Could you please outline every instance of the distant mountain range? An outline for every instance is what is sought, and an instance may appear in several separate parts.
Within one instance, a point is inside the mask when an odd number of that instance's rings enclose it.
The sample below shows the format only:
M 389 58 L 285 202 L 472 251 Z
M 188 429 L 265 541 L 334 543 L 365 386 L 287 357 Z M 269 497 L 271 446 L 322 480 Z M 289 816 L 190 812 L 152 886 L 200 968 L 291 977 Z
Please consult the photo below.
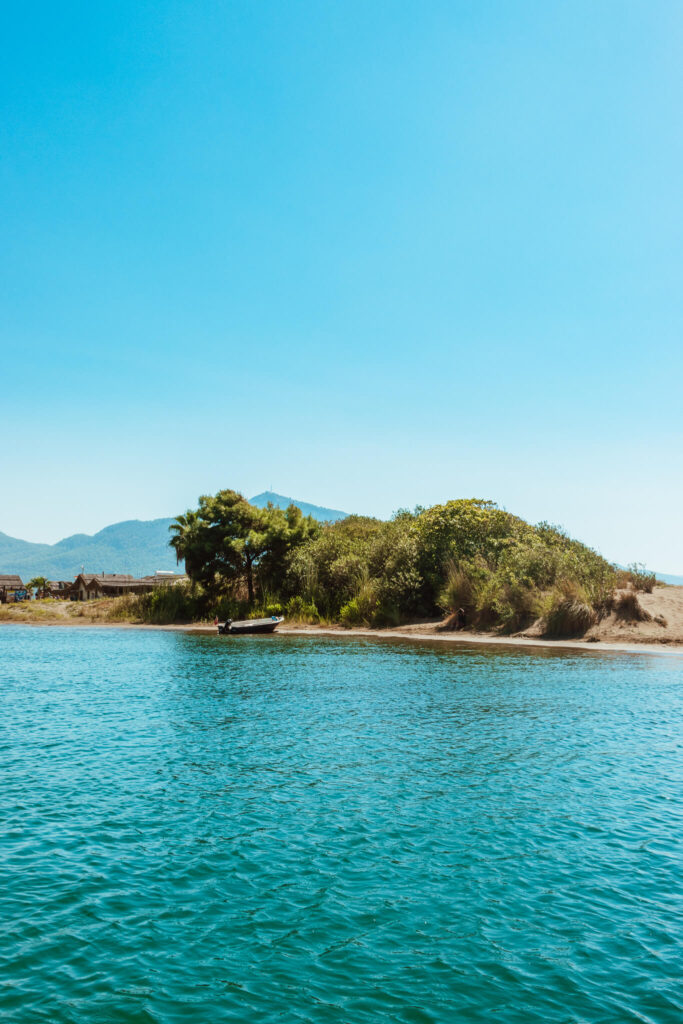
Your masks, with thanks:
M 107 572 L 129 573 L 136 576 L 151 574 L 158 570 L 176 570 L 175 552 L 168 546 L 172 518 L 161 518 L 149 521 L 125 521 L 108 526 L 94 535 L 78 534 L 64 539 L 53 545 L 29 542 L 10 537 L 0 532 L 0 573 L 19 573 L 26 583 L 32 576 L 43 575 L 51 579 L 72 579 L 84 568 L 86 572 L 98 573 Z M 346 513 L 313 505 L 270 492 L 265 492 L 250 499 L 253 504 L 262 508 L 270 501 L 274 506 L 284 508 L 293 503 L 299 506 L 306 515 L 311 515 L 319 521 L 336 521 L 346 517 Z
M 669 574 L 663 573 L 656 573 L 657 579 L 665 583 L 672 585 L 679 586 L 683 586 L 683 576 Z

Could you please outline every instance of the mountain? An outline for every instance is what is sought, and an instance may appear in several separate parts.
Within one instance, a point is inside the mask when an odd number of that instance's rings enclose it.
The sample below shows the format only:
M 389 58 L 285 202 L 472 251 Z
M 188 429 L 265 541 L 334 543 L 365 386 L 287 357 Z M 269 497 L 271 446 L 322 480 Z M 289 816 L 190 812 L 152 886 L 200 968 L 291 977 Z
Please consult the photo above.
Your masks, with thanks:
M 108 526 L 94 535 L 77 534 L 64 539 L 53 545 L 25 542 L 0 533 L 0 572 L 19 573 L 26 582 L 31 576 L 44 575 L 52 579 L 72 579 L 84 568 L 86 572 L 120 572 L 139 576 L 153 573 L 157 570 L 177 570 L 174 552 L 168 546 L 171 517 L 149 521 L 127 521 Z
M 683 576 L 663 573 L 656 573 L 657 579 L 670 585 L 679 586 L 683 586 Z
M 266 491 L 250 499 L 250 503 L 260 508 L 264 508 L 269 503 L 278 508 L 285 509 L 291 504 L 297 505 L 305 516 L 310 515 L 315 519 L 322 522 L 328 521 L 335 522 L 348 517 L 348 513 L 338 510 L 322 507 L 281 495 L 271 491 Z
M 98 573 L 105 572 L 129 573 L 136 576 L 151 574 L 158 570 L 178 570 L 174 552 L 169 546 L 169 528 L 173 518 L 162 518 L 149 521 L 132 520 L 113 524 L 93 535 L 76 534 L 52 545 L 28 542 L 0 533 L 0 573 L 19 573 L 26 583 L 32 576 L 44 575 L 51 579 L 72 579 L 84 568 L 86 572 Z M 251 499 L 252 504 L 263 508 L 269 501 L 276 507 L 285 508 L 292 503 L 298 505 L 304 513 L 322 521 L 336 521 L 345 517 L 346 513 L 302 502 L 270 492 L 265 492 Z

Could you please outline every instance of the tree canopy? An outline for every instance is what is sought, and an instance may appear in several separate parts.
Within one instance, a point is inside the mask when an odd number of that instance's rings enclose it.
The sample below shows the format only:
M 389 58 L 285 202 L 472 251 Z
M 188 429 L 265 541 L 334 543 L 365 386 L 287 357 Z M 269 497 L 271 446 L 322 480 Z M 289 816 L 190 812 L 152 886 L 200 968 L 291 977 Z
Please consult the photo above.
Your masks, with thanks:
M 256 579 L 262 588 L 278 588 L 285 574 L 291 552 L 306 540 L 316 534 L 319 525 L 310 516 L 305 518 L 294 504 L 283 510 L 270 505 L 263 509 L 253 506 L 238 492 L 226 488 L 213 496 L 200 496 L 198 508 L 178 517 L 169 529 L 175 534 L 170 542 L 175 549 L 178 560 L 184 559 L 188 577 L 210 589 L 220 589 L 227 584 L 246 583 L 249 602 L 254 602 Z

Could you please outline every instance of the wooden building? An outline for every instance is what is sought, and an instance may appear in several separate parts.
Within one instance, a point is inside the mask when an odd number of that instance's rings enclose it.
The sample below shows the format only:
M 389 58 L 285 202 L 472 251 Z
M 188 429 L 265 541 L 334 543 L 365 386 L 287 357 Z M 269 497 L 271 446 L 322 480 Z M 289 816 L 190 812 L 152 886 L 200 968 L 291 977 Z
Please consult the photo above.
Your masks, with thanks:
M 25 592 L 26 588 L 19 575 L 0 574 L 0 603 L 6 603 L 9 601 L 14 601 L 17 593 Z
M 161 586 L 168 586 L 186 579 L 183 575 L 162 573 L 142 578 L 136 578 L 130 575 L 120 574 L 94 574 L 84 573 L 78 575 L 72 585 L 70 595 L 71 599 L 80 601 L 91 600 L 104 597 L 113 597 L 131 593 L 143 593 L 150 592 Z

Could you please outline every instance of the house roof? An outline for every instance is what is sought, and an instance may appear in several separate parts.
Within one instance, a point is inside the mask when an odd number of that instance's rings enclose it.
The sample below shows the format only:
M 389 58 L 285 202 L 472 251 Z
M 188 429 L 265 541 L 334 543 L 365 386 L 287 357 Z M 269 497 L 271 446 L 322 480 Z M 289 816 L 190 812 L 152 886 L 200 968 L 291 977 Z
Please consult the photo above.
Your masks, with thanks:
M 139 579 L 131 575 L 123 574 L 93 574 L 87 573 L 78 575 L 75 582 L 76 586 L 80 579 L 86 589 L 96 589 L 105 590 L 123 587 L 130 589 L 148 588 L 155 583 L 151 579 Z
M 95 580 L 102 583 L 119 584 L 133 582 L 137 579 L 131 575 L 125 574 L 98 574 L 86 573 L 82 575 L 84 580 L 88 581 Z
M 8 575 L 0 574 L 0 589 L 24 589 L 24 585 L 19 575 Z

